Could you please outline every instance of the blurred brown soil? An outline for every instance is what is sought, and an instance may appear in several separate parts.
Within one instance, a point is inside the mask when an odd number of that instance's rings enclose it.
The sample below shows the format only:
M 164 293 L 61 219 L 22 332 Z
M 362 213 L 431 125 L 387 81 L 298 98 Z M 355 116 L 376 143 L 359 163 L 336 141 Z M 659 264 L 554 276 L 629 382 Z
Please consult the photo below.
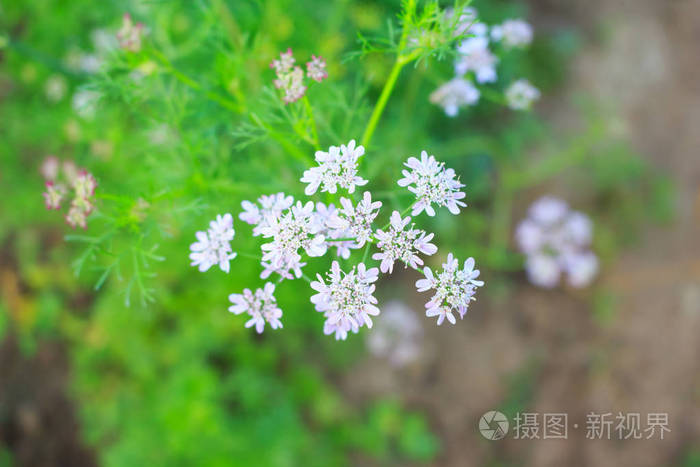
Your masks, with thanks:
M 604 27 L 606 40 L 590 40 L 575 61 L 567 91 L 542 103 L 541 109 L 551 122 L 576 122 L 570 95 L 584 93 L 591 96 L 620 118 L 621 129 L 640 155 L 673 178 L 678 194 L 676 219 L 668 226 L 646 226 L 640 241 L 626 249 L 614 264 L 606 267 L 599 282 L 616 296 L 616 313 L 606 325 L 593 317 L 590 292 L 540 291 L 521 281 L 512 296 L 503 302 L 478 301 L 463 323 L 440 328 L 425 322 L 426 350 L 419 362 L 398 371 L 379 359 L 368 358 L 344 379 L 347 393 L 360 400 L 381 395 L 399 395 L 408 405 L 428 412 L 433 429 L 442 441 L 442 452 L 435 465 L 448 466 L 518 465 L 533 466 L 679 466 L 688 450 L 700 447 L 700 2 L 691 0 L 530 0 L 537 30 L 575 27 L 592 37 L 597 28 Z M 522 398 L 525 412 L 567 412 L 570 426 L 568 440 L 484 440 L 476 429 L 479 416 L 513 397 Z M 586 413 L 637 413 L 668 412 L 670 433 L 662 440 L 586 440 Z M 413 296 L 409 299 L 415 310 L 422 310 L 423 297 Z M 573 195 L 557 188 L 561 196 Z
M 41 341 L 37 349 L 30 354 L 23 353 L 11 325 L 8 333 L 0 342 L 0 449 L 6 449 L 11 453 L 13 465 L 32 467 L 80 467 L 97 465 L 93 453 L 83 445 L 74 402 L 68 397 L 69 369 L 65 347 L 60 343 L 47 340 Z M 0 250 L 0 296 L 15 322 L 22 320 L 22 310 L 32 310 L 27 304 L 27 298 L 31 291 L 20 281 L 16 262 L 12 252 L 14 242 L 11 238 Z

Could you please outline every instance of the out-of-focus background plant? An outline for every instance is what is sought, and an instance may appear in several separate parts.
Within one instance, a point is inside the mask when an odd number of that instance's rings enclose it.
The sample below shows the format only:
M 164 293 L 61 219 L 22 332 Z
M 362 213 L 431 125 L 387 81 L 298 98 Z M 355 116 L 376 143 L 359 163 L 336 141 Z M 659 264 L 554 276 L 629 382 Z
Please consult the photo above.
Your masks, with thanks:
M 315 147 L 305 139 L 306 123 L 276 98 L 269 63 L 290 46 L 299 57 L 324 56 L 330 79 L 308 89 L 323 147 L 360 137 L 396 60 L 390 52 L 373 51 L 378 38 L 394 37 L 400 1 L 332 2 L 297 1 L 77 2 L 37 1 L 0 3 L 0 260 L 0 465 L 563 465 L 697 465 L 700 286 L 697 216 L 698 159 L 692 154 L 692 116 L 681 112 L 693 87 L 660 70 L 674 63 L 700 73 L 680 50 L 671 60 L 668 31 L 657 12 L 697 19 L 700 9 L 687 5 L 638 7 L 630 20 L 626 10 L 574 1 L 556 7 L 545 1 L 474 1 L 480 19 L 492 25 L 518 16 L 535 24 L 535 38 L 528 50 L 502 56 L 498 69 L 502 84 L 525 77 L 539 88 L 543 98 L 530 113 L 506 109 L 495 91 L 451 118 L 429 101 L 433 91 L 453 76 L 453 57 L 424 57 L 403 67 L 367 150 L 373 160 L 362 167 L 373 184 L 393 185 L 406 158 L 424 148 L 461 174 L 470 207 L 459 216 L 439 215 L 425 221 L 447 252 L 476 257 L 488 284 L 463 322 L 452 328 L 437 328 L 423 316 L 423 301 L 414 293 L 413 276 L 397 274 L 384 281 L 379 300 L 389 305 L 370 336 L 360 333 L 341 344 L 321 334 L 321 319 L 299 288 L 279 286 L 276 299 L 284 305 L 284 331 L 258 335 L 226 310 L 228 294 L 260 285 L 258 263 L 237 259 L 229 275 L 214 269 L 204 276 L 189 266 L 187 255 L 194 232 L 220 212 L 239 212 L 240 201 L 282 190 L 300 196 L 299 179 Z M 533 200 L 553 193 L 592 218 L 601 277 L 585 289 L 538 290 L 528 284 L 513 232 Z M 511 416 L 524 411 L 569 412 L 571 418 L 593 411 L 671 412 L 670 439 L 617 447 L 572 436 L 562 449 L 543 443 L 487 442 L 476 431 L 478 416 L 494 408 Z M 70 230 L 59 213 L 44 209 L 42 165 L 49 154 L 89 170 L 99 183 L 87 229 Z M 122 53 L 116 36 L 126 12 L 143 25 L 143 45 L 133 53 Z M 645 113 L 644 103 L 676 117 L 677 138 L 659 134 L 667 123 Z M 236 218 L 239 250 L 256 250 L 246 226 Z M 672 106 L 652 102 L 651 94 L 678 86 Z M 700 22 L 686 19 L 675 40 Z M 389 195 L 388 205 L 406 201 Z

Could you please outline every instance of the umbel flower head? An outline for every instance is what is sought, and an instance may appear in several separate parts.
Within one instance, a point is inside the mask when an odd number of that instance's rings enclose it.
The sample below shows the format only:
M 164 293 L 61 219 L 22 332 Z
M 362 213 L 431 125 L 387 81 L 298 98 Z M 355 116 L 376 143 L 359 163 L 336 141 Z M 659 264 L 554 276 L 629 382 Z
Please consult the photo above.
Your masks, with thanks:
M 63 201 L 71 191 L 73 196 L 64 220 L 73 228 L 79 227 L 87 229 L 87 219 L 94 209 L 94 199 L 97 186 L 96 180 L 92 174 L 83 169 L 79 169 L 70 161 L 66 161 L 61 165 L 55 156 L 49 156 L 42 164 L 40 171 L 46 180 L 45 184 L 46 190 L 43 194 L 46 208 L 50 210 L 59 210 Z
M 481 84 L 496 81 L 497 77 L 496 70 L 496 66 L 498 59 L 489 49 L 489 39 L 483 35 L 466 39 L 458 47 L 458 57 L 455 63 L 455 72 L 458 76 L 462 76 L 470 72 L 474 73 L 476 81 Z
M 343 209 L 339 209 L 325 222 L 331 231 L 336 231 L 345 237 L 354 239 L 353 243 L 355 248 L 362 248 L 372 237 L 372 223 L 379 213 L 379 208 L 383 207 L 381 201 L 372 201 L 372 195 L 369 191 L 365 191 L 362 196 L 362 200 L 358 203 L 356 207 L 352 205 L 352 201 L 346 198 L 340 198 L 340 203 Z
M 270 195 L 264 195 L 257 199 L 259 205 L 247 200 L 242 201 L 241 205 L 244 211 L 239 214 L 239 218 L 250 225 L 254 225 L 253 232 L 254 237 L 262 234 L 262 230 L 268 226 L 266 219 L 271 218 L 277 219 L 280 215 L 294 203 L 294 197 L 285 195 L 282 191 L 278 193 Z
M 441 86 L 430 95 L 430 102 L 443 108 L 447 116 L 452 117 L 457 115 L 459 108 L 472 105 L 478 102 L 480 95 L 480 91 L 469 81 L 461 77 L 456 77 Z
M 276 74 L 276 78 L 273 82 L 276 88 L 282 91 L 282 98 L 285 103 L 289 104 L 298 100 L 304 96 L 307 89 L 304 72 L 300 66 L 295 66 L 296 61 L 292 53 L 292 49 L 290 48 L 285 52 L 280 53 L 280 58 L 272 61 L 270 67 L 274 69 Z M 306 64 L 307 70 L 306 75 L 309 79 L 320 82 L 328 76 L 326 70 L 326 64 L 322 57 L 317 57 L 312 54 L 312 59 Z
M 324 335 L 335 334 L 335 338 L 345 340 L 349 331 L 357 333 L 362 326 L 372 327 L 372 321 L 371 316 L 377 316 L 380 311 L 376 306 L 377 300 L 373 295 L 375 288 L 374 282 L 378 279 L 378 268 L 367 269 L 364 263 L 360 263 L 346 274 L 341 270 L 337 261 L 333 261 L 330 271 L 327 275 L 327 283 L 321 275 L 317 273 L 317 280 L 310 283 L 311 287 L 319 293 L 311 296 L 311 302 L 315 305 L 316 311 L 324 313 L 326 320 L 324 326 Z
M 418 256 L 418 252 L 428 255 L 432 255 L 437 251 L 437 247 L 429 241 L 434 237 L 433 233 L 427 234 L 422 230 L 413 228 L 413 225 L 406 229 L 411 220 L 410 215 L 403 219 L 398 211 L 393 211 L 390 220 L 389 229 L 385 233 L 381 228 L 376 231 L 377 246 L 381 251 L 372 255 L 372 259 L 381 261 L 380 268 L 382 273 L 392 273 L 394 263 L 398 260 L 415 269 L 423 264 L 423 260 Z
M 324 255 L 327 249 L 324 236 L 318 233 L 318 228 L 313 224 L 314 208 L 314 203 L 309 201 L 305 205 L 299 201 L 279 217 L 268 215 L 266 219 L 267 226 L 261 229 L 262 236 L 273 240 L 260 246 L 263 252 L 262 261 L 269 263 L 269 269 L 280 271 L 299 270 L 301 257 L 299 250 L 304 250 L 311 258 Z
M 443 262 L 443 271 L 434 274 L 428 266 L 424 268 L 425 278 L 417 280 L 416 285 L 418 292 L 424 292 L 432 289 L 436 292 L 426 304 L 426 316 L 430 317 L 437 316 L 437 324 L 441 325 L 446 318 L 450 323 L 455 324 L 456 320 L 453 312 L 457 311 L 462 319 L 466 313 L 471 301 L 475 300 L 474 296 L 477 288 L 483 286 L 485 282 L 476 280 L 479 275 L 480 270 L 474 270 L 475 262 L 471 257 L 466 260 L 462 269 L 459 269 L 459 261 L 450 253 L 445 264 Z
M 528 45 L 532 42 L 533 34 L 532 25 L 521 19 L 512 19 L 504 21 L 501 25 L 494 26 L 491 31 L 491 36 L 494 41 L 501 41 L 506 48 L 523 47 Z
M 278 307 L 274 295 L 275 285 L 268 282 L 263 289 L 257 289 L 254 293 L 249 289 L 245 288 L 242 294 L 233 294 L 229 295 L 229 301 L 234 304 L 229 307 L 229 311 L 235 314 L 247 313 L 251 318 L 244 324 L 246 328 L 255 326 L 257 333 L 263 333 L 266 322 L 274 329 L 282 328 L 283 326 L 280 320 L 282 316 L 282 310 Z
M 132 52 L 138 52 L 141 50 L 142 44 L 143 24 L 139 23 L 134 23 L 131 17 L 128 13 L 124 13 L 122 21 L 122 25 L 120 29 L 117 33 L 117 38 L 122 49 Z
M 519 79 L 511 84 L 506 91 L 505 96 L 509 107 L 515 110 L 526 110 L 532 107 L 533 102 L 540 98 L 540 91 L 532 85 L 527 79 Z
M 411 156 L 404 165 L 410 169 L 401 171 L 404 177 L 397 182 L 399 186 L 406 187 L 417 197 L 412 209 L 413 217 L 424 211 L 430 216 L 435 216 L 435 211 L 431 205 L 446 206 L 451 213 L 457 215 L 460 207 L 464 207 L 467 205 L 461 200 L 467 195 L 459 190 L 465 186 L 455 177 L 454 169 L 446 168 L 444 163 L 437 161 L 432 155 L 428 155 L 426 151 L 422 151 L 420 160 Z
M 592 281 L 598 270 L 597 257 L 589 250 L 592 237 L 592 223 L 585 214 L 570 210 L 568 205 L 562 200 L 551 197 L 543 197 L 532 204 L 528 212 L 528 217 L 518 225 L 515 235 L 519 248 L 526 256 L 525 268 L 529 279 L 536 286 L 551 288 L 557 285 L 563 272 L 567 274 L 569 284 L 574 287 L 584 287 Z
M 364 153 L 364 147 L 360 145 L 356 147 L 355 140 L 351 140 L 347 145 L 335 146 L 330 146 L 328 152 L 322 151 L 316 151 L 315 156 L 318 165 L 305 171 L 300 181 L 308 184 L 304 192 L 308 196 L 313 194 L 319 189 L 331 193 L 336 193 L 338 186 L 353 194 L 356 186 L 364 186 L 369 182 L 357 175 L 358 160 Z
M 307 68 L 307 76 L 315 81 L 320 82 L 324 79 L 328 77 L 326 69 L 326 63 L 324 59 L 320 56 L 316 57 L 315 55 L 312 55 L 312 59 L 306 64 Z
M 200 272 L 205 272 L 213 265 L 218 264 L 221 270 L 227 273 L 230 271 L 230 260 L 235 258 L 238 253 L 232 252 L 230 242 L 234 238 L 235 232 L 233 226 L 233 216 L 228 213 L 223 215 L 217 215 L 216 219 L 210 222 L 210 228 L 206 231 L 200 231 L 196 232 L 196 242 L 190 245 L 192 266 L 197 266 Z

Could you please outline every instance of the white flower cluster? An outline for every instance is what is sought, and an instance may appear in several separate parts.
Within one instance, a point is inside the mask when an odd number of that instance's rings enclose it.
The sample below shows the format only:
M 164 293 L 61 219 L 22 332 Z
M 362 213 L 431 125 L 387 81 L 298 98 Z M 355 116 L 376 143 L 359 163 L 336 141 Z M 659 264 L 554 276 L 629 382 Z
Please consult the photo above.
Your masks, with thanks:
M 207 271 L 213 265 L 218 264 L 221 270 L 227 273 L 230 271 L 230 261 L 236 257 L 237 253 L 233 252 L 230 243 L 235 236 L 235 232 L 233 228 L 233 216 L 229 213 L 222 215 L 217 215 L 216 219 L 211 221 L 208 231 L 200 231 L 196 232 L 196 236 L 197 242 L 190 245 L 192 266 L 197 266 L 201 272 Z
M 263 252 L 262 259 L 263 263 L 267 263 L 267 270 L 278 273 L 285 277 L 289 277 L 289 270 L 294 271 L 297 277 L 301 277 L 302 257 L 299 250 L 303 250 L 309 257 L 316 257 L 324 255 L 327 249 L 325 238 L 318 230 L 314 222 L 314 203 L 310 201 L 303 205 L 300 200 L 279 217 L 268 215 L 266 219 L 267 225 L 261 231 L 263 237 L 273 239 L 261 246 Z
M 123 16 L 122 25 L 116 36 L 119 42 L 121 48 L 130 52 L 139 52 L 142 46 L 143 24 L 141 23 L 134 23 L 131 17 L 127 12 Z
M 262 235 L 262 230 L 268 226 L 267 219 L 273 218 L 277 218 L 294 203 L 294 197 L 285 195 L 282 191 L 272 195 L 263 195 L 258 200 L 258 205 L 249 201 L 243 201 L 241 204 L 244 211 L 238 217 L 243 221 L 254 226 L 253 231 L 254 236 Z
M 411 171 L 403 169 L 402 173 L 404 177 L 398 181 L 398 185 L 404 187 L 416 195 L 417 200 L 412 207 L 412 216 L 417 215 L 424 211 L 430 216 L 435 216 L 435 211 L 431 205 L 446 206 L 452 214 L 457 215 L 460 207 L 466 207 L 466 203 L 459 201 L 467 195 L 459 190 L 465 186 L 456 179 L 454 170 L 450 168 L 445 168 L 444 163 L 438 162 L 432 155 L 428 155 L 426 151 L 422 151 L 420 160 L 411 156 L 405 164 Z
M 270 67 L 274 69 L 276 74 L 276 78 L 272 84 L 283 92 L 282 99 L 286 105 L 296 101 L 305 95 L 307 88 L 304 80 L 305 76 L 301 67 L 295 65 L 296 60 L 293 56 L 292 49 L 290 48 L 285 52 L 280 53 L 280 58 L 272 61 Z M 316 82 L 320 82 L 328 76 L 326 70 L 326 64 L 322 57 L 312 55 L 312 60 L 306 63 L 307 68 L 306 77 Z
M 356 146 L 355 140 L 351 140 L 347 145 L 335 146 L 330 146 L 328 152 L 322 151 L 317 151 L 314 156 L 319 165 L 305 171 L 300 181 L 308 184 L 304 192 L 308 196 L 314 194 L 320 187 L 323 192 L 336 193 L 338 186 L 353 194 L 356 186 L 362 186 L 369 183 L 357 175 L 358 160 L 364 153 L 364 146 Z
M 362 326 L 372 327 L 372 321 L 371 316 L 376 316 L 381 312 L 377 306 L 377 300 L 373 295 L 375 288 L 374 282 L 378 279 L 378 268 L 367 269 L 364 263 L 360 263 L 349 272 L 344 274 L 337 261 L 333 261 L 330 271 L 327 275 L 328 284 L 321 275 L 317 274 L 317 280 L 309 284 L 317 293 L 311 297 L 311 301 L 315 306 L 317 311 L 323 313 L 326 320 L 324 326 L 324 335 L 335 334 L 336 339 L 346 339 L 348 332 L 357 333 Z
M 369 191 L 365 191 L 358 202 L 351 197 L 339 197 L 339 205 L 310 201 L 302 202 L 282 192 L 260 197 L 257 202 L 243 201 L 239 219 L 253 226 L 252 233 L 265 239 L 261 246 L 260 263 L 263 269 L 260 277 L 265 280 L 274 273 L 279 275 L 279 281 L 303 277 L 317 293 L 310 300 L 325 317 L 324 333 L 335 335 L 336 339 L 346 339 L 349 333 L 357 333 L 362 326 L 372 327 L 372 317 L 380 314 L 374 292 L 379 273 L 392 274 L 396 260 L 416 270 L 425 263 L 419 255 L 434 255 L 438 247 L 431 242 L 435 235 L 415 227 L 411 218 L 394 210 L 386 226 L 379 228 L 374 225 L 383 203 L 374 199 Z M 425 211 L 430 216 L 437 215 L 434 206 L 445 207 L 455 216 L 465 206 L 463 188 L 454 171 L 423 151 L 420 158 L 409 157 L 397 185 L 407 188 L 416 197 L 409 209 L 415 217 Z M 319 191 L 335 194 L 341 189 L 352 195 L 357 187 L 369 182 L 358 175 L 358 160 L 364 153 L 364 147 L 352 140 L 347 145 L 331 146 L 327 152 L 315 152 L 318 165 L 305 171 L 300 181 L 306 183 L 306 194 L 311 195 Z M 191 245 L 192 264 L 204 272 L 216 263 L 223 271 L 229 272 L 229 261 L 235 257 L 229 245 L 234 236 L 232 215 L 226 214 L 211 222 L 209 231 L 196 233 L 197 242 Z M 269 283 L 254 293 L 247 289 L 241 294 L 230 294 L 231 311 L 237 314 L 246 312 L 252 317 L 245 325 L 262 333 L 267 323 L 274 329 L 282 327 L 280 310 L 273 295 L 275 284 Z M 365 247 L 364 259 L 344 272 L 337 261 L 333 261 L 330 272 L 312 281 L 303 274 L 304 259 L 323 256 L 334 247 L 339 257 L 349 261 L 352 251 Z M 379 263 L 377 268 L 365 265 L 372 245 L 377 249 L 370 258 Z M 434 307 L 426 305 L 430 317 Z M 472 289 L 478 284 L 471 281 Z M 474 279 L 479 272 L 468 277 Z M 473 290 L 468 299 L 473 299 Z
M 257 289 L 254 294 L 250 289 L 244 289 L 243 294 L 231 294 L 228 299 L 234 304 L 229 307 L 229 311 L 235 314 L 248 313 L 250 319 L 245 324 L 246 328 L 255 326 L 257 332 L 262 333 L 267 322 L 274 329 L 282 328 L 283 326 L 280 320 L 282 316 L 282 310 L 278 307 L 274 295 L 275 285 L 268 282 L 263 289 Z
M 509 107 L 515 110 L 528 110 L 532 105 L 540 96 L 540 91 L 536 88 L 526 79 L 519 79 L 511 84 L 507 89 L 505 93 L 507 103 Z
M 95 191 L 98 183 L 92 174 L 83 169 L 79 169 L 72 161 L 66 161 L 62 163 L 54 156 L 48 156 L 42 164 L 40 171 L 45 180 L 45 186 L 46 190 L 43 194 L 45 205 L 48 210 L 61 210 L 64 199 L 70 194 L 72 198 L 65 216 L 66 222 L 73 228 L 80 227 L 86 230 L 88 218 L 94 209 L 95 197 Z
M 564 201 L 551 197 L 543 197 L 532 204 L 528 212 L 528 217 L 519 224 L 516 231 L 516 240 L 520 249 L 526 256 L 525 268 L 529 279 L 534 285 L 546 288 L 556 287 L 562 274 L 566 273 L 569 285 L 579 288 L 587 286 L 596 276 L 598 268 L 597 256 L 589 249 L 592 238 L 592 223 L 585 214 L 571 210 Z
M 532 41 L 533 35 L 532 27 L 525 21 L 518 19 L 509 19 L 498 25 L 489 26 L 479 21 L 477 11 L 472 8 L 463 8 L 454 31 L 458 37 L 467 36 L 457 46 L 458 56 L 454 63 L 455 77 L 441 86 L 430 95 L 430 102 L 443 108 L 447 116 L 455 117 L 460 108 L 476 104 L 482 94 L 475 84 L 482 85 L 498 81 L 497 67 L 499 62 L 499 53 L 510 49 L 527 47 Z M 505 95 L 508 106 L 517 110 L 529 109 L 540 93 L 525 80 L 517 80 Z M 453 22 L 454 12 L 447 14 L 447 18 Z M 524 82 L 530 87 L 525 89 Z
M 474 271 L 475 261 L 470 257 L 464 263 L 463 268 L 459 270 L 459 262 L 450 252 L 443 266 L 443 271 L 434 274 L 428 266 L 424 270 L 425 278 L 417 280 L 416 285 L 419 292 L 424 292 L 432 289 L 436 292 L 426 305 L 426 316 L 437 316 L 437 324 L 441 325 L 446 318 L 452 324 L 457 323 L 452 311 L 457 311 L 462 319 L 466 313 L 470 302 L 475 300 L 474 296 L 477 288 L 483 286 L 485 282 L 476 280 L 480 273 L 479 269 Z
M 416 254 L 419 252 L 427 255 L 431 255 L 437 252 L 437 247 L 429 241 L 434 237 L 433 233 L 427 234 L 422 230 L 413 228 L 413 223 L 407 230 L 406 228 L 411 221 L 411 217 L 402 218 L 398 211 L 393 211 L 390 220 L 389 229 L 385 232 L 381 229 L 377 230 L 375 234 L 380 252 L 373 254 L 372 259 L 380 261 L 380 270 L 384 273 L 392 273 L 394 264 L 398 260 L 404 263 L 406 267 L 410 266 L 414 269 L 423 264 L 422 259 Z

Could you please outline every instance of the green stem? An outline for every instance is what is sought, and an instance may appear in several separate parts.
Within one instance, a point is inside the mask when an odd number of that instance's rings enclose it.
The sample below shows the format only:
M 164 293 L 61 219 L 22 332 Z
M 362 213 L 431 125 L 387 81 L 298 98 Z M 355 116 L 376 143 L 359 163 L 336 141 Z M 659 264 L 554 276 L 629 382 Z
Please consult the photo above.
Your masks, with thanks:
M 321 150 L 320 142 L 317 131 L 317 127 L 312 108 L 309 101 L 307 96 L 305 94 L 303 100 L 309 120 L 310 118 L 312 135 L 314 143 L 316 150 Z
M 271 137 L 277 141 L 292 155 L 306 165 L 307 164 L 312 164 L 313 166 L 314 160 L 310 156 L 303 152 L 294 145 L 289 142 L 286 138 L 265 124 L 255 113 L 251 112 L 249 115 L 250 119 L 257 125 L 266 130 Z
M 170 73 L 179 81 L 194 90 L 203 93 L 207 98 L 236 113 L 239 113 L 243 110 L 241 106 L 227 98 L 216 93 L 205 89 L 197 82 L 174 67 L 167 57 L 166 57 L 159 51 L 153 48 L 153 54 L 164 68 Z
M 261 257 L 261 254 L 254 254 L 246 252 L 242 252 L 238 251 L 239 252 L 236 252 L 238 256 L 240 256 L 244 258 L 253 259 L 255 260 L 260 261 Z
M 372 113 L 362 137 L 361 141 L 361 145 L 367 147 L 370 142 L 380 118 L 384 110 L 402 69 L 408 62 L 402 59 L 400 55 L 399 55 L 387 79 Z

